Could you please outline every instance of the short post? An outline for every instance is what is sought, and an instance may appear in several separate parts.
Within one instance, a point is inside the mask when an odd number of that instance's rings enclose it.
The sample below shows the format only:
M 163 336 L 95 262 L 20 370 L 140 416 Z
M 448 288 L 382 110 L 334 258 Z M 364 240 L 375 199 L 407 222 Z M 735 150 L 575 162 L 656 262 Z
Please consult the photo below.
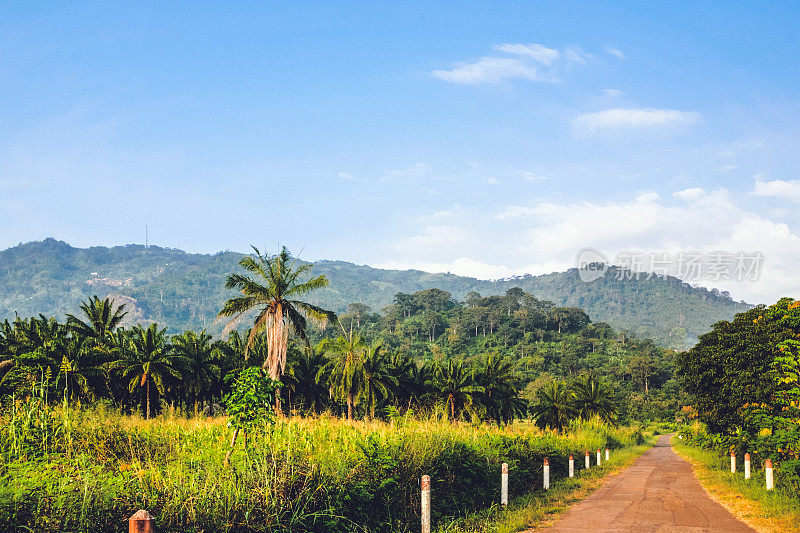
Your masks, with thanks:
M 766 459 L 764 464 L 765 468 L 766 486 L 766 490 L 771 490 L 774 488 L 773 467 L 771 459 Z
M 610 460 L 610 452 L 609 448 L 606 448 L 605 453 L 605 460 L 608 461 Z
M 588 469 L 590 468 L 590 458 L 588 450 L 585 453 L 585 468 Z
M 570 478 L 574 477 L 574 458 L 572 454 L 570 454 L 569 457 L 569 476 Z
M 508 502 L 508 463 L 502 463 L 501 484 L 501 505 L 507 506 Z
M 548 491 L 549 487 L 549 480 L 550 474 L 549 463 L 549 459 L 546 457 L 544 457 L 543 464 L 543 488 Z
M 744 478 L 746 479 L 750 479 L 751 475 L 751 465 L 750 454 L 746 453 L 744 457 Z
M 129 518 L 129 527 L 128 529 L 129 533 L 155 533 L 156 530 L 155 525 L 155 519 L 145 510 L 139 510 Z
M 733 450 L 731 450 L 730 455 L 731 474 L 736 472 L 736 463 L 735 454 Z
M 431 527 L 431 496 L 430 477 L 427 475 L 423 475 L 421 479 L 421 533 L 430 533 Z
M 599 449 L 597 449 L 597 465 L 600 466 L 601 464 L 601 450 Z

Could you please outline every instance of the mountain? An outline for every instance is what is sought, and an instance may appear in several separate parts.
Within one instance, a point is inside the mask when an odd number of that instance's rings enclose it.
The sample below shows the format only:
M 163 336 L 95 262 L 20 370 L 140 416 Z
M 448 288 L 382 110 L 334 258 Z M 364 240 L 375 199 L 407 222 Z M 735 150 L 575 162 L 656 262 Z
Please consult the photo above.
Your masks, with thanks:
M 110 296 L 127 305 L 129 322 L 156 321 L 168 327 L 171 332 L 205 328 L 217 334 L 223 327 L 213 321 L 222 304 L 232 293 L 224 288 L 224 280 L 229 273 L 237 270 L 237 262 L 242 254 L 228 251 L 215 254 L 191 254 L 175 249 L 137 245 L 80 249 L 50 238 L 43 241 L 26 243 L 0 252 L 0 319 L 41 314 L 62 318 L 67 313 L 75 313 L 80 302 L 93 295 Z M 585 308 L 592 320 L 608 322 L 616 328 L 653 339 L 668 347 L 687 348 L 716 321 L 732 319 L 734 314 L 750 308 L 746 303 L 733 301 L 726 293 L 691 286 L 674 277 L 645 279 L 630 278 L 612 266 L 603 278 L 587 283 L 580 280 L 576 268 L 564 272 L 491 281 L 440 273 L 430 273 L 414 270 L 386 270 L 340 261 L 315 261 L 313 273 L 327 275 L 331 286 L 311 296 L 310 301 L 339 313 L 350 303 L 361 302 L 377 310 L 391 304 L 397 292 L 410 293 L 429 288 L 438 288 L 451 292 L 456 299 L 462 299 L 472 290 L 484 296 L 503 293 L 510 288 L 519 287 L 539 298 L 559 305 Z

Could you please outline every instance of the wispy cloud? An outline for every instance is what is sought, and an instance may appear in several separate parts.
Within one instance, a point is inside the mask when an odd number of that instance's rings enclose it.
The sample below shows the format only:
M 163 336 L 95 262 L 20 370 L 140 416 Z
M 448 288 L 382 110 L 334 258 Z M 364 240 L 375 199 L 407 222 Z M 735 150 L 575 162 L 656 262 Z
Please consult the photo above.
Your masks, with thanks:
M 635 130 L 640 131 L 673 131 L 677 129 L 687 127 L 697 123 L 700 118 L 700 114 L 696 112 L 662 109 L 656 109 L 616 108 L 593 113 L 582 114 L 574 119 L 573 124 L 576 133 L 580 135 L 592 135 L 607 131 Z
M 522 79 L 543 82 L 559 82 L 555 70 L 558 64 L 586 64 L 592 56 L 585 53 L 577 46 L 568 47 L 561 51 L 538 44 L 506 43 L 494 46 L 495 51 L 505 53 L 509 56 L 494 55 L 481 57 L 477 61 L 457 63 L 452 69 L 433 70 L 431 75 L 446 82 L 466 84 L 498 83 L 506 79 Z
M 620 59 L 625 59 L 626 55 L 620 50 L 616 48 L 609 46 L 605 46 L 604 49 L 606 52 Z
M 430 174 L 433 170 L 427 163 L 419 162 L 402 169 L 394 169 L 384 170 L 380 182 L 395 182 L 397 181 L 404 182 Z
M 780 197 L 791 201 L 800 203 L 800 181 L 796 180 L 782 180 L 762 181 L 757 179 L 754 186 L 753 194 L 757 196 L 768 197 Z
M 552 49 L 539 44 L 523 45 L 525 44 L 503 44 L 495 47 L 496 50 L 516 55 L 527 56 L 545 65 L 549 65 L 560 58 L 561 53 L 558 50 Z
M 474 63 L 460 64 L 450 70 L 436 70 L 432 72 L 432 76 L 448 82 L 468 84 L 489 83 L 497 83 L 505 79 L 513 79 L 518 78 L 539 81 L 544 80 L 539 75 L 536 68 L 519 59 L 499 57 L 484 57 Z

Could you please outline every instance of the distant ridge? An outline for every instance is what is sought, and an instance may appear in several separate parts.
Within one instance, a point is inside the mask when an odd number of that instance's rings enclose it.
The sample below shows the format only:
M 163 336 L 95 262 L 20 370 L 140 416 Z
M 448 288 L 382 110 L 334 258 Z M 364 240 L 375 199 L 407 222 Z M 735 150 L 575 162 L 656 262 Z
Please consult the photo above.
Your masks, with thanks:
M 222 326 L 213 322 L 222 303 L 230 294 L 223 286 L 226 275 L 235 270 L 242 254 L 228 251 L 215 254 L 191 254 L 175 249 L 138 245 L 106 247 L 75 248 L 64 242 L 49 238 L 43 241 L 31 242 L 0 251 L 0 319 L 38 315 L 64 317 L 64 313 L 75 313 L 80 302 L 92 295 L 112 296 L 127 304 L 132 321 L 159 321 L 173 332 L 205 328 L 217 334 Z M 336 311 L 341 311 L 351 302 L 363 302 L 377 311 L 390 304 L 398 291 L 408 293 L 435 287 L 451 292 L 456 299 L 463 299 L 469 291 L 475 291 L 484 296 L 503 293 L 515 285 L 543 300 L 549 300 L 557 305 L 583 307 L 594 321 L 605 321 L 620 329 L 651 338 L 666 346 L 677 348 L 687 348 L 715 322 L 732 318 L 734 314 L 750 308 L 749 304 L 734 301 L 720 291 L 693 287 L 674 277 L 645 279 L 617 279 L 615 266 L 602 278 L 587 284 L 580 280 L 576 269 L 551 274 L 490 281 L 441 273 L 431 273 L 415 270 L 387 270 L 340 261 L 325 260 L 315 262 L 313 272 L 330 278 L 330 288 L 314 293 L 313 302 Z

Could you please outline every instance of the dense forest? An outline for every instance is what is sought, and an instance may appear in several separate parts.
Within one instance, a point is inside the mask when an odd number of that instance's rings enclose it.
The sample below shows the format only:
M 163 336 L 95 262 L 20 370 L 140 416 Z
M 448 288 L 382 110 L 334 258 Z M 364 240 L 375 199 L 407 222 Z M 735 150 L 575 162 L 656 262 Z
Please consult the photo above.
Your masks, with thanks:
M 125 324 L 157 322 L 171 334 L 204 329 L 217 337 L 223 327 L 214 320 L 222 304 L 232 293 L 224 288 L 224 277 L 234 269 L 242 254 L 227 251 L 212 255 L 186 253 L 179 250 L 135 245 L 81 249 L 53 239 L 16 246 L 0 252 L 0 320 L 42 314 L 62 320 L 93 295 L 109 296 L 126 305 Z M 502 295 L 515 286 L 541 300 L 549 301 L 560 307 L 581 307 L 593 321 L 610 323 L 616 330 L 653 339 L 661 345 L 681 349 L 687 348 L 716 321 L 729 319 L 737 312 L 745 311 L 749 305 L 732 301 L 726 293 L 691 286 L 673 277 L 651 279 L 621 276 L 613 266 L 603 278 L 590 283 L 581 282 L 575 270 L 538 276 L 524 276 L 512 279 L 489 281 L 447 274 L 377 269 L 340 261 L 316 261 L 313 269 L 331 280 L 330 286 L 310 295 L 309 301 L 338 313 L 345 312 L 349 303 L 360 302 L 380 313 L 386 306 L 393 305 L 396 293 L 411 293 L 436 288 L 449 292 L 455 300 L 464 301 L 469 293 L 476 292 L 486 297 Z

